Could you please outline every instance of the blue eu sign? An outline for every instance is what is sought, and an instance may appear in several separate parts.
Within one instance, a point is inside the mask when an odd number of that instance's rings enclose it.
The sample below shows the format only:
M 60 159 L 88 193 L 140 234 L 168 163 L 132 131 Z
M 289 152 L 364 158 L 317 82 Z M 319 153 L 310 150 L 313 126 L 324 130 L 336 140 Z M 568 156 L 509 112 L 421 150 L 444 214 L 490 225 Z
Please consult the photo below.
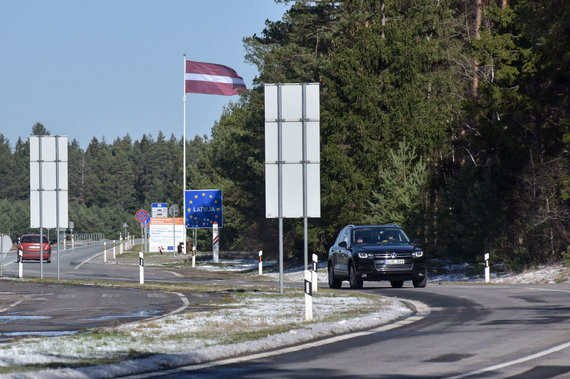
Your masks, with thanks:
M 212 228 L 214 222 L 217 222 L 219 228 L 223 227 L 222 206 L 222 190 L 185 190 L 186 224 L 186 228 Z

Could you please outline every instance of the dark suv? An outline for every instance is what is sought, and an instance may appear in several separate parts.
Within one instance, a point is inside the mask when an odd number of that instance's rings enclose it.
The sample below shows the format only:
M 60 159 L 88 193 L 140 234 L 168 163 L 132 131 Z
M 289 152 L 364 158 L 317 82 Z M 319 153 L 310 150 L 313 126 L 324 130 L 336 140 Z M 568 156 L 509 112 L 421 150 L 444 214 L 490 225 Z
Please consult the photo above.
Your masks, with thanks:
M 334 244 L 329 250 L 328 261 L 328 279 L 330 288 L 340 288 L 343 280 L 348 280 L 351 288 L 362 288 L 364 280 L 373 281 L 388 280 L 394 288 L 401 288 L 405 280 L 412 280 L 414 287 L 425 287 L 427 282 L 427 275 L 426 258 L 422 250 L 411 241 L 400 226 L 393 224 L 388 225 L 368 226 L 360 226 L 348 225 L 340 231 Z

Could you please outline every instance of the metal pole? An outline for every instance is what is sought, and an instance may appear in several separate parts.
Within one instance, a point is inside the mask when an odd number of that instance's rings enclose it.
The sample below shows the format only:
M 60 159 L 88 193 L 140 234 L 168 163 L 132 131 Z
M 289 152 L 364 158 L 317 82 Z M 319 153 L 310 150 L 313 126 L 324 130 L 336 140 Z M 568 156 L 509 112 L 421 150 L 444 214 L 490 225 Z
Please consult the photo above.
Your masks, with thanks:
M 278 206 L 279 228 L 279 284 L 280 294 L 283 294 L 283 199 L 282 164 L 282 107 L 281 103 L 282 99 L 282 87 L 279 83 L 277 86 L 278 117 L 277 123 L 278 129 Z
M 306 83 L 302 83 L 302 159 L 303 181 L 303 213 L 304 235 L 304 270 L 306 271 L 308 268 L 308 236 L 307 203 L 307 129 L 306 106 Z
M 183 181 L 182 202 L 184 210 L 183 213 L 184 221 L 183 219 L 184 227 L 183 251 L 186 252 L 186 211 L 187 207 L 185 202 L 186 180 L 187 182 L 186 173 L 186 105 L 187 101 L 186 90 L 186 80 L 185 76 L 186 72 L 186 54 L 184 54 L 183 81 Z M 176 249 L 176 246 L 173 247 Z
M 40 278 L 43 279 L 43 214 L 42 210 L 43 206 L 43 196 L 42 173 L 42 164 L 43 160 L 42 153 L 42 136 L 38 136 L 39 152 L 39 195 L 39 203 L 40 233 Z
M 59 156 L 59 137 L 57 136 L 55 137 L 56 151 L 56 222 L 57 244 L 57 280 L 60 281 L 60 256 L 59 251 L 60 235 L 59 231 L 60 221 L 60 216 L 59 212 L 60 208 L 59 197 L 60 193 L 59 176 L 59 167 L 60 163 Z

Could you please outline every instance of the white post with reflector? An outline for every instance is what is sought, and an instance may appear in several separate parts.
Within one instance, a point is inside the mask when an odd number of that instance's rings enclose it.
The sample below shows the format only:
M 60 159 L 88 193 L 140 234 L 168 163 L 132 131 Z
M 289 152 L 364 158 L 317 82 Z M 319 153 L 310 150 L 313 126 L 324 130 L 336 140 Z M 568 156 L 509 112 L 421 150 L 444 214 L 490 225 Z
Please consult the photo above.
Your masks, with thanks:
M 20 250 L 18 250 L 18 255 L 19 273 L 19 278 L 23 278 L 23 252 Z
M 193 244 L 192 249 L 192 268 L 195 268 L 196 260 L 196 248 Z
M 213 233 L 213 261 L 214 263 L 218 263 L 219 259 L 219 242 L 218 223 L 214 222 L 212 227 Z
M 140 284 L 144 284 L 144 256 L 143 252 L 139 252 L 139 272 L 140 276 L 139 281 Z
M 262 276 L 262 253 L 263 253 L 260 249 L 259 254 L 259 275 Z
M 312 321 L 313 317 L 312 304 L 312 289 L 311 272 L 308 270 L 304 270 L 304 281 L 305 303 L 305 307 L 306 321 Z
M 117 241 L 113 240 L 113 259 L 116 259 L 116 242 Z
M 487 253 L 484 255 L 485 265 L 485 282 L 488 283 L 490 282 L 490 272 L 489 261 L 490 255 L 491 254 Z
M 107 244 L 108 243 L 104 242 L 104 253 L 103 258 L 104 256 L 103 262 L 106 263 L 107 263 Z
M 318 286 L 318 278 L 317 267 L 318 257 L 316 254 L 312 254 L 312 268 L 311 272 L 312 278 L 311 277 L 312 285 L 312 290 L 313 292 L 317 292 Z

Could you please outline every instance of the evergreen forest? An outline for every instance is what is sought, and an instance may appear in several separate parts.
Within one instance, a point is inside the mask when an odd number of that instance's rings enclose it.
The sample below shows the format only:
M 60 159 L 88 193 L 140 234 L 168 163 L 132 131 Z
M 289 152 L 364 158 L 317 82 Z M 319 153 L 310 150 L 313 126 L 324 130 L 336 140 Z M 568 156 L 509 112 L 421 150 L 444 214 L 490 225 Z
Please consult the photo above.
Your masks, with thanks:
M 570 259 L 570 2 L 566 0 L 296 0 L 275 0 L 292 5 L 280 21 L 267 21 L 262 32 L 244 38 L 245 60 L 259 69 L 253 87 L 230 104 L 212 127 L 211 134 L 187 140 L 187 189 L 223 189 L 224 225 L 220 235 L 221 250 L 258 251 L 274 258 L 278 252 L 277 220 L 265 218 L 264 135 L 264 83 L 320 82 L 321 124 L 321 219 L 309 219 L 309 250 L 324 259 L 339 230 L 347 224 L 399 223 L 412 239 L 419 238 L 429 257 L 471 262 L 481 261 L 484 253 L 491 253 L 493 260 L 516 268 Z M 182 139 L 154 130 L 135 141 L 128 135 L 110 142 L 93 138 L 84 151 L 75 139 L 69 142 L 69 219 L 75 222 L 75 232 L 102 232 L 116 239 L 126 221 L 132 234 L 141 233 L 134 214 L 140 207 L 149 210 L 152 202 L 182 203 Z M 18 139 L 13 145 L 0 133 L 0 231 L 14 238 L 29 230 L 29 141 Z M 289 259 L 303 256 L 303 219 L 285 219 L 285 254 Z M 49 127 L 38 123 L 30 126 L 34 135 L 49 134 Z M 209 232 L 202 232 L 199 249 L 208 250 Z

